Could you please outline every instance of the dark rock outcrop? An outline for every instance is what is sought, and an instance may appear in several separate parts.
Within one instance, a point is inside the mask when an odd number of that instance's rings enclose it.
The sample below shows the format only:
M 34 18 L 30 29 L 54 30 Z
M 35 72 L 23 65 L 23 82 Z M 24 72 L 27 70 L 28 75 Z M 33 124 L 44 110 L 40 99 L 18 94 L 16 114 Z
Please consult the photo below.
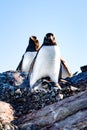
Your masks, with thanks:
M 26 73 L 23 73 L 15 71 L 8 71 L 6 72 L 0 73 L 0 100 L 4 102 L 6 102 L 10 104 L 14 111 L 14 117 L 10 120 L 9 121 L 9 125 L 7 130 L 19 129 L 28 130 L 26 129 L 33 130 L 41 129 L 46 130 L 54 130 L 58 129 L 61 130 L 61 128 L 67 130 L 77 128 L 75 129 L 80 129 L 84 128 L 84 130 L 87 126 L 87 116 L 86 118 L 87 112 L 87 107 L 85 103 L 87 98 L 87 90 L 86 92 L 87 86 L 87 72 L 82 72 L 72 77 L 69 77 L 65 79 L 61 80 L 60 84 L 61 86 L 61 90 L 58 89 L 53 86 L 53 84 L 47 84 L 47 86 L 44 91 L 31 92 L 29 85 L 28 80 Z M 4 130 L 5 128 L 3 124 L 3 122 L 1 122 L 0 127 L 1 130 Z M 10 118 L 10 114 L 6 111 L 7 115 L 8 113 L 8 118 Z M 1 110 L 0 116 L 2 115 L 4 116 Z M 74 121 L 73 123 L 74 117 L 76 120 L 76 124 Z M 63 125 L 67 123 L 67 124 L 70 123 L 70 125 Z M 3 109 L 4 105 L 2 104 Z M 83 115 L 82 117 L 79 115 Z M 13 117 L 13 112 L 12 115 Z M 49 123 L 46 122 L 48 121 Z

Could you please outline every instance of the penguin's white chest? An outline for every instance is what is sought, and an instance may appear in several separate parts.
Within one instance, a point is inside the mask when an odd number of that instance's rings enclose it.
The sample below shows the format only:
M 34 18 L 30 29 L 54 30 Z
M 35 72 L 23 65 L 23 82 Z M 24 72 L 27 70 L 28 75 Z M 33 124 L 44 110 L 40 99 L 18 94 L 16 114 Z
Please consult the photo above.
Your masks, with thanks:
M 24 55 L 22 66 L 22 71 L 27 72 L 29 71 L 30 67 L 31 64 L 36 55 L 37 52 L 26 52 Z
M 31 75 L 30 82 L 30 86 L 32 87 L 36 82 L 38 80 L 43 77 L 49 76 L 56 84 L 58 82 L 58 78 L 60 66 L 60 51 L 58 47 L 59 46 L 43 46 L 40 50 L 37 56 L 34 66 L 33 71 Z

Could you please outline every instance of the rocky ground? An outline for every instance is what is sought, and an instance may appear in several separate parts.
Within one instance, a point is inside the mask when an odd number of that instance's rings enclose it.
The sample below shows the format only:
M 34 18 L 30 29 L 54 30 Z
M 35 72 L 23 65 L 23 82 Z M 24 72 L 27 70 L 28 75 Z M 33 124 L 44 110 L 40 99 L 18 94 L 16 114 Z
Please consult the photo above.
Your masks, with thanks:
M 57 103 L 69 97 L 74 96 L 83 91 L 86 91 L 87 87 L 87 71 L 77 74 L 72 77 L 67 77 L 69 78 L 64 79 L 60 82 L 61 90 L 53 86 L 53 84 L 51 84 L 47 83 L 47 87 L 43 89 L 46 91 L 43 91 L 43 90 L 31 92 L 29 85 L 27 76 L 25 73 L 21 73 L 16 71 L 9 71 L 1 73 L 0 74 L 0 100 L 4 102 L 2 102 L 0 102 L 1 107 L 0 108 L 0 130 L 12 130 L 23 129 L 19 127 L 18 120 L 16 120 L 28 114 L 29 113 L 40 110 L 55 103 Z M 34 127 L 33 125 L 24 129 L 27 130 L 36 130 L 37 128 L 34 124 Z M 4 113 L 8 114 L 8 116 L 3 114 L 2 113 L 2 108 L 6 110 L 6 108 L 11 112 L 9 115 L 9 113 L 5 111 Z M 10 107 L 6 107 L 5 104 L 4 105 L 2 105 L 3 103 L 9 103 L 7 104 L 6 105 Z M 10 120 L 9 121 L 9 116 L 11 116 Z M 6 117 L 8 119 L 5 119 L 5 115 Z M 40 128 L 38 126 L 38 129 L 42 129 Z M 54 129 L 53 127 L 52 130 Z M 8 105 L 12 105 L 10 106 Z

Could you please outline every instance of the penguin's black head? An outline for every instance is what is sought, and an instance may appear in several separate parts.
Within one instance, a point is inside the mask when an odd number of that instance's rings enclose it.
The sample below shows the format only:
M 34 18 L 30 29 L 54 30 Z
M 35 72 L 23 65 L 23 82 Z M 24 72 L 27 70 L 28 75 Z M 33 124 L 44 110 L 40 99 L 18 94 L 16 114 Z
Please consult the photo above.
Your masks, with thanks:
M 34 51 L 38 51 L 40 47 L 40 44 L 36 36 L 31 36 L 29 39 L 29 44 L 26 50 L 26 52 L 29 51 L 33 52 Z
M 51 33 L 47 33 L 45 37 L 44 36 L 44 40 L 43 45 L 49 46 L 50 45 L 57 45 L 54 35 Z

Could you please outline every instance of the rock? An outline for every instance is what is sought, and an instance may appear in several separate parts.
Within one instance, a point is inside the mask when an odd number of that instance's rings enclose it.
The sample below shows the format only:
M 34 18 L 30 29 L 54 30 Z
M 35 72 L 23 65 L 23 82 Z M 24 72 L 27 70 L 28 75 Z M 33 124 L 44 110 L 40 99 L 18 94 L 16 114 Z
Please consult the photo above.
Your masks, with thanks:
M 14 117 L 19 118 L 20 118 L 23 116 L 24 116 L 29 113 L 33 113 L 34 111 L 38 111 L 42 109 L 47 106 L 49 107 L 53 104 L 61 101 L 62 100 L 67 99 L 72 96 L 74 96 L 83 91 L 86 91 L 87 87 L 87 72 L 83 72 L 76 75 L 73 75 L 73 77 L 68 77 L 60 82 L 61 89 L 59 89 L 56 87 L 55 87 L 54 83 L 45 82 L 47 84 L 39 91 L 34 91 L 30 90 L 29 84 L 28 81 L 27 74 L 22 72 L 12 71 L 5 71 L 7 72 L 0 73 L 0 100 L 8 103 L 12 106 L 15 111 L 14 112 Z M 0 127 L 2 127 L 4 130 L 5 128 L 4 126 L 6 125 L 6 129 L 7 127 L 8 129 L 12 127 L 15 129 L 19 129 L 15 126 L 13 126 L 13 124 L 8 125 L 9 123 L 2 124 L 4 123 L 2 123 L 1 122 Z M 36 129 L 39 127 L 35 125 L 30 125 L 32 126 L 27 129 Z M 40 81 L 43 85 L 44 83 L 43 81 Z
M 14 115 L 14 111 L 11 105 L 8 103 L 0 101 L 0 121 L 9 122 L 11 122 L 14 118 L 13 113 Z
M 81 67 L 80 68 L 82 72 L 86 72 L 87 70 L 87 65 L 85 65 Z
M 14 120 L 14 114 L 13 116 L 14 112 L 14 111 L 11 105 L 8 103 L 0 101 L 0 130 L 15 130 L 12 128 L 14 128 L 11 122 Z

